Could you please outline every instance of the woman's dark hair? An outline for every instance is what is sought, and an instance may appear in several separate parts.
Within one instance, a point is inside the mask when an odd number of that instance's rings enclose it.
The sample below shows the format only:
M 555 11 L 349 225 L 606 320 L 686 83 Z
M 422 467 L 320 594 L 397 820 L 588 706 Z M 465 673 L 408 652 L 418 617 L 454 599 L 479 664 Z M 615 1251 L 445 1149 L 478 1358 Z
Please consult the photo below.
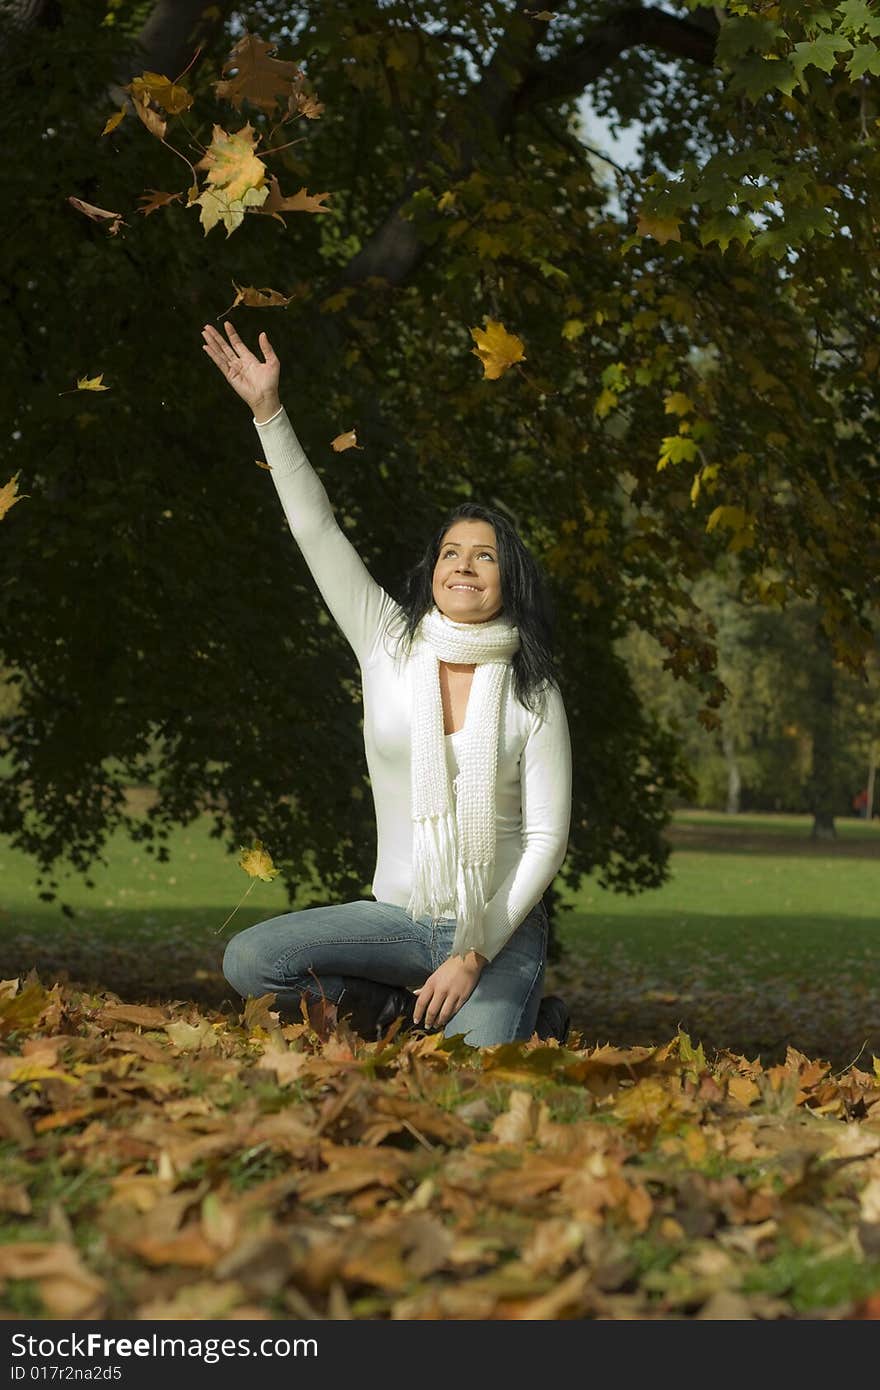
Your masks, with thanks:
M 520 703 L 531 712 L 536 712 L 536 697 L 550 684 L 559 686 L 553 651 L 555 616 L 547 582 L 540 567 L 525 545 L 511 521 L 499 511 L 468 501 L 458 505 L 448 513 L 428 544 L 421 558 L 407 573 L 402 582 L 399 601 L 405 617 L 405 626 L 398 639 L 410 647 L 419 621 L 434 605 L 432 582 L 443 539 L 454 523 L 460 520 L 481 520 L 494 527 L 497 544 L 503 615 L 519 631 L 520 645 L 512 660 L 514 692 Z

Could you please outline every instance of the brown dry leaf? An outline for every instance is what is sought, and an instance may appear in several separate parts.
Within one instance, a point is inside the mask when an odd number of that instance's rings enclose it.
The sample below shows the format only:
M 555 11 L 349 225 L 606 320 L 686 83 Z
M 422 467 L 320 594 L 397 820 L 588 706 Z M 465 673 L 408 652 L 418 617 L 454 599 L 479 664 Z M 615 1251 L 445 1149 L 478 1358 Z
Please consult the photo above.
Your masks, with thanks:
M 272 466 L 264 461 L 257 459 L 253 460 L 257 466 L 267 471 L 272 471 Z
M 173 1236 L 165 1239 L 151 1235 L 143 1236 L 129 1247 L 152 1265 L 178 1265 L 190 1268 L 204 1268 L 215 1264 L 219 1253 L 216 1247 L 208 1241 L 199 1226 L 191 1224 Z
M 356 429 L 351 430 L 340 434 L 331 441 L 331 446 L 335 452 L 341 452 L 353 448 L 363 449 L 357 442 Z
M 85 1268 L 76 1249 L 71 1244 L 22 1241 L 0 1247 L 0 1279 L 25 1279 L 34 1281 L 50 1315 L 57 1318 L 101 1317 L 104 1306 L 105 1281 Z
M 265 113 L 272 113 L 289 100 L 294 83 L 301 77 L 300 69 L 293 62 L 272 57 L 277 45 L 266 42 L 257 35 L 245 34 L 233 47 L 221 70 L 225 74 L 235 71 L 235 76 L 214 83 L 215 93 L 218 99 L 230 102 L 239 111 L 245 99 Z
M 179 114 L 192 106 L 194 98 L 184 87 L 157 73 L 147 71 L 134 78 L 123 90 L 128 91 L 135 103 L 147 104 L 151 100 L 170 115 Z
M 531 1093 L 519 1090 L 511 1090 L 508 1111 L 496 1118 L 491 1127 L 491 1131 L 500 1143 L 518 1145 L 536 1137 L 540 1124 L 549 1122 L 549 1110 L 545 1103 L 538 1101 Z
M 169 1022 L 169 1016 L 166 1011 L 150 1005 L 116 1003 L 105 1006 L 97 1016 L 97 1022 L 101 1028 L 111 1026 L 115 1023 L 124 1023 L 150 1029 L 161 1029 Z
M 0 1137 L 11 1140 L 20 1145 L 27 1145 L 33 1142 L 34 1132 L 25 1110 L 10 1095 L 0 1095 Z
M 12 1183 L 0 1182 L 0 1210 L 19 1215 L 29 1215 L 32 1210 L 32 1203 L 26 1188 L 20 1183 Z
M 121 226 L 127 226 L 120 213 L 109 211 L 88 203 L 70 194 L 67 200 L 74 208 L 93 220 L 100 223 L 106 221 L 108 234 L 115 235 L 119 230 Z
M 154 1297 L 139 1305 L 134 1315 L 138 1319 L 152 1322 L 160 1320 L 191 1320 L 195 1321 L 234 1318 L 239 1308 L 245 1304 L 245 1291 L 239 1282 L 232 1280 L 217 1282 L 212 1279 L 198 1281 L 179 1288 L 171 1294 Z
M 4 518 L 13 505 L 30 495 L 18 493 L 18 479 L 22 470 L 18 470 L 0 490 L 0 521 Z
M 502 323 L 487 317 L 485 321 L 485 328 L 471 328 L 470 333 L 477 346 L 470 351 L 480 359 L 484 369 L 484 379 L 497 380 L 515 363 L 525 360 L 524 345 L 520 338 L 508 332 Z
M 268 182 L 269 191 L 268 196 L 260 209 L 261 213 L 276 217 L 285 226 L 281 212 L 329 213 L 333 210 L 322 205 L 324 199 L 329 198 L 330 192 L 309 195 L 305 186 L 301 187 L 296 194 L 288 196 L 281 195 L 279 182 L 276 176 L 271 175 Z
M 150 105 L 147 96 L 136 96 L 132 93 L 132 101 L 135 112 L 148 131 L 160 141 L 164 141 L 167 130 L 167 121 Z
M 285 307 L 292 302 L 293 296 L 286 296 L 279 292 L 268 287 L 260 288 L 249 286 L 242 286 L 233 280 L 232 282 L 236 293 L 235 299 L 224 313 L 228 313 L 240 304 L 250 307 Z
M 139 196 L 139 201 L 144 205 L 137 209 L 142 214 L 149 215 L 158 209 L 180 200 L 183 196 L 180 192 L 172 193 L 165 192 L 155 189 L 148 189 Z

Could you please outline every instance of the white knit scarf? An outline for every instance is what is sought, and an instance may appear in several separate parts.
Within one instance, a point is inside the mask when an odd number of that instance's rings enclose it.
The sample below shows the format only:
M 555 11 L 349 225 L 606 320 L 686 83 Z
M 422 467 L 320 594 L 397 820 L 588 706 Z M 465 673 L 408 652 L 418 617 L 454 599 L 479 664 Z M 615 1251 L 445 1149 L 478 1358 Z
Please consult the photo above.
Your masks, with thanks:
M 412 655 L 411 810 L 413 829 L 412 889 L 407 909 L 413 919 L 428 913 L 437 917 L 454 904 L 456 921 L 452 955 L 465 955 L 471 948 L 482 953 L 485 943 L 485 907 L 494 868 L 496 841 L 496 783 L 501 705 L 512 677 L 511 661 L 520 644 L 518 629 L 500 616 L 486 622 L 463 623 L 448 618 L 435 607 L 423 616 L 415 634 Z M 476 664 L 458 751 L 460 769 L 453 786 L 455 805 L 451 803 L 444 737 L 438 662 Z

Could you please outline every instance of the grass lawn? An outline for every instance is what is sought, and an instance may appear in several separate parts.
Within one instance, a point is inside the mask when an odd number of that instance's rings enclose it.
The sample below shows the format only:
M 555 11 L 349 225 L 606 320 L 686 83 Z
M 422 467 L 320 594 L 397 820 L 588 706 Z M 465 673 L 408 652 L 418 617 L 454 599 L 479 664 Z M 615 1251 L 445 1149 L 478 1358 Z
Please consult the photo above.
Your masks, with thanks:
M 565 894 L 557 928 L 565 957 L 549 969 L 549 986 L 564 994 L 585 1043 L 611 1041 L 626 1044 L 666 1041 L 680 1025 L 708 1048 L 730 1048 L 767 1061 L 783 1056 L 789 1044 L 843 1068 L 861 1049 L 863 1066 L 880 1048 L 880 824 L 841 820 L 836 842 L 812 843 L 806 816 L 722 816 L 687 811 L 676 816 L 669 833 L 673 848 L 671 879 L 662 889 L 634 897 L 609 893 L 588 879 L 576 895 Z M 0 976 L 11 977 L 36 968 L 45 984 L 55 974 L 117 992 L 126 999 L 185 998 L 236 1007 L 219 970 L 225 940 L 237 930 L 289 908 L 283 884 L 258 882 L 224 932 L 217 932 L 248 884 L 236 858 L 209 836 L 211 820 L 207 815 L 172 837 L 170 862 L 162 864 L 120 835 L 108 845 L 106 867 L 95 866 L 92 891 L 75 875 L 61 877 L 61 895 L 78 913 L 73 921 L 38 899 L 32 861 L 0 842 Z

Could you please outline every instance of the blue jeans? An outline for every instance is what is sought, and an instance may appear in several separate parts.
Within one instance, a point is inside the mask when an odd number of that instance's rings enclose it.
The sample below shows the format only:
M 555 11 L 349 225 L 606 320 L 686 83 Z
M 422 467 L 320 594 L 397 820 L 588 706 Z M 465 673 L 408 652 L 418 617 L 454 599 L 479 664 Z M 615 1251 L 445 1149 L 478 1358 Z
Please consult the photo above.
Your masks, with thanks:
M 456 925 L 454 918 L 409 917 L 405 908 L 372 899 L 287 913 L 256 924 L 229 939 L 222 967 L 227 981 L 245 998 L 274 992 L 279 1009 L 298 1013 L 301 995 L 337 1001 L 343 992 L 343 976 L 359 977 L 396 987 L 419 988 L 450 954 Z M 496 957 L 485 966 L 472 993 L 443 1029 L 446 1037 L 463 1034 L 468 1045 L 482 1046 L 529 1038 L 534 1032 L 544 977 L 548 930 L 547 912 L 541 900 L 529 913 Z

